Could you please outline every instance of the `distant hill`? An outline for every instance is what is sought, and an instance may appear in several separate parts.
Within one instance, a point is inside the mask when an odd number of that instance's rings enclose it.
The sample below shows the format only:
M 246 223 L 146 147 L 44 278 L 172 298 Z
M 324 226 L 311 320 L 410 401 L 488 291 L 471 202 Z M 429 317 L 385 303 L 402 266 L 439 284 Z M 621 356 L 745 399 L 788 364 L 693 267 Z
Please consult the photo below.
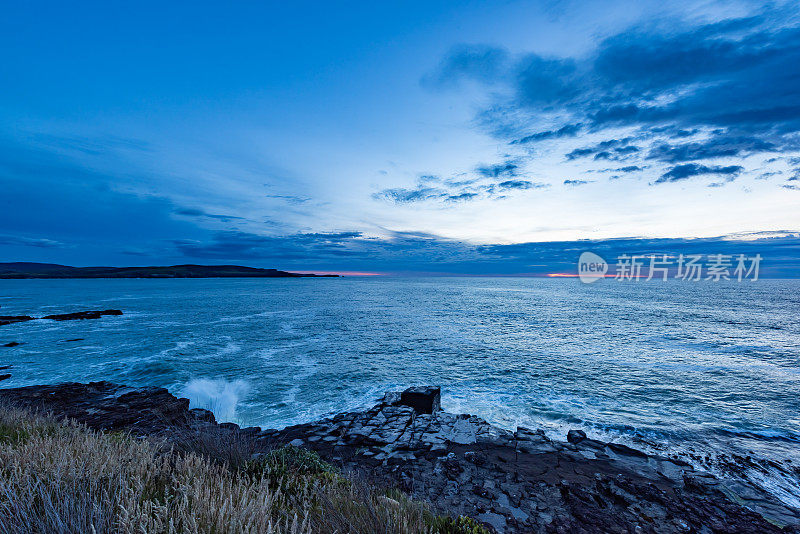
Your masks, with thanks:
M 79 278 L 214 278 L 218 277 L 231 278 L 283 278 L 316 277 L 335 277 L 339 275 L 319 275 L 294 273 L 272 269 L 264 269 L 233 265 L 184 265 L 140 267 L 74 267 L 55 264 L 20 262 L 14 263 L 0 263 L 0 279 L 21 279 L 44 278 L 66 279 Z

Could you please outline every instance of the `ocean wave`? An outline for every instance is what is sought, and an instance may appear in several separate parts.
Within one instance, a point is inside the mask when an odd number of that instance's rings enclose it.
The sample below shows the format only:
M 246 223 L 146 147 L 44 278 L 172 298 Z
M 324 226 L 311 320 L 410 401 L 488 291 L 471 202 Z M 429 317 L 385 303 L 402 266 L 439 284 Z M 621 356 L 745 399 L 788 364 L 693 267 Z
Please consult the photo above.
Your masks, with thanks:
M 189 399 L 191 408 L 202 408 L 212 411 L 219 421 L 231 421 L 235 419 L 237 406 L 241 400 L 251 389 L 249 384 L 243 380 L 228 381 L 223 379 L 196 378 L 188 381 L 182 390 L 181 396 Z

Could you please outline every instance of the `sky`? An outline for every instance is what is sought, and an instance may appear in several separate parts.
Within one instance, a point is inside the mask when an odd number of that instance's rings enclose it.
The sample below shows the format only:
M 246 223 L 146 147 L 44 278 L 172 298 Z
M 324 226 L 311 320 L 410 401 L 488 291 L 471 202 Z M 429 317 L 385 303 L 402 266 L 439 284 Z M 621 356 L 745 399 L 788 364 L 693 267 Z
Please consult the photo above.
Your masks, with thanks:
M 768 274 L 800 277 L 800 8 L 795 2 L 703 1 L 608 1 L 333 3 L 217 2 L 18 2 L 5 6 L 0 30 L 0 260 L 89 265 L 238 264 L 306 271 L 429 274 L 543 274 L 573 270 L 581 250 L 600 250 L 611 257 L 625 253 L 761 253 Z

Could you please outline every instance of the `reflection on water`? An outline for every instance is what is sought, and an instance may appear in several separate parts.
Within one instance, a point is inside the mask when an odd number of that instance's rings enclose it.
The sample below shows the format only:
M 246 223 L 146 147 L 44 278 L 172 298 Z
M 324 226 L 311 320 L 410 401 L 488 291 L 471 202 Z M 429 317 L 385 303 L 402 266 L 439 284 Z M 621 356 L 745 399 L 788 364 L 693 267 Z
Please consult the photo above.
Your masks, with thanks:
M 36 321 L 0 327 L 0 344 L 18 340 L 26 344 L 0 353 L 3 362 L 14 365 L 7 386 L 64 381 L 108 380 L 134 385 L 160 385 L 242 423 L 276 427 L 300 422 L 367 405 L 384 390 L 425 383 L 443 385 L 445 409 L 478 414 L 501 426 L 540 426 L 561 437 L 568 427 L 582 427 L 590 434 L 688 454 L 686 439 L 698 452 L 751 454 L 758 458 L 797 459 L 800 424 L 799 410 L 800 282 L 762 279 L 754 283 L 615 282 L 609 279 L 587 286 L 574 279 L 370 278 L 333 279 L 199 280 L 0 280 L 3 314 L 36 314 L 119 307 L 126 315 L 95 320 L 62 322 Z M 795 494 L 796 478 L 784 474 L 764 483 L 779 484 L 779 490 Z

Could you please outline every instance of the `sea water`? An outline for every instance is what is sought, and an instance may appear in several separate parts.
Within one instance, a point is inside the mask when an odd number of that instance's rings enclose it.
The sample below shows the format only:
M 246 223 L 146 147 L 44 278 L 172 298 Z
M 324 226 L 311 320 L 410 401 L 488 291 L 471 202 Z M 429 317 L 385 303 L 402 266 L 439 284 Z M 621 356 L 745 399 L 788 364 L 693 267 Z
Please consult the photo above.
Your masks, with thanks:
M 193 406 L 212 409 L 220 420 L 276 428 L 368 406 L 384 391 L 425 384 L 442 385 L 445 410 L 476 414 L 500 426 L 542 428 L 560 440 L 569 428 L 582 428 L 588 435 L 687 458 L 737 454 L 775 463 L 747 470 L 744 475 L 789 503 L 800 507 L 800 323 L 800 280 L 759 280 L 755 282 L 618 282 L 608 279 L 587 286 L 574 279 L 506 278 L 420 278 L 356 277 L 315 279 L 0 280 L 0 315 L 43 315 L 81 310 L 119 308 L 125 315 L 94 320 L 56 322 L 43 320 L 0 326 L 0 345 L 14 340 L 24 345 L 0 349 L 0 364 L 11 365 L 12 378 L 0 384 L 4 387 L 72 381 L 106 380 L 124 384 L 162 386 L 191 400 Z

